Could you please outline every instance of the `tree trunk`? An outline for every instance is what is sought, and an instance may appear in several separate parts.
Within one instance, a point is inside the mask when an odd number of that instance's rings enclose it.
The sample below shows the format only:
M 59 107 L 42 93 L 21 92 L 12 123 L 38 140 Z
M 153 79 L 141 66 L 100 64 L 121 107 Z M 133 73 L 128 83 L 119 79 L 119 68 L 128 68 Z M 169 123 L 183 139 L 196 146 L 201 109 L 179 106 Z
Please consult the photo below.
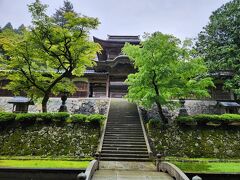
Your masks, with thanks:
M 168 123 L 168 121 L 164 115 L 163 112 L 162 107 L 160 103 L 156 101 L 157 106 L 160 117 L 163 123 L 166 124 Z
M 47 112 L 47 103 L 49 99 L 49 94 L 45 94 L 43 99 L 42 102 L 42 112 Z
M 159 89 L 156 82 L 155 83 L 156 73 L 157 72 L 153 71 L 153 76 L 152 83 L 154 87 L 155 92 L 157 96 L 155 102 L 157 105 L 158 111 L 161 119 L 164 124 L 167 124 L 168 122 L 168 121 L 164 115 L 163 112 L 162 107 L 159 101 L 160 94 Z

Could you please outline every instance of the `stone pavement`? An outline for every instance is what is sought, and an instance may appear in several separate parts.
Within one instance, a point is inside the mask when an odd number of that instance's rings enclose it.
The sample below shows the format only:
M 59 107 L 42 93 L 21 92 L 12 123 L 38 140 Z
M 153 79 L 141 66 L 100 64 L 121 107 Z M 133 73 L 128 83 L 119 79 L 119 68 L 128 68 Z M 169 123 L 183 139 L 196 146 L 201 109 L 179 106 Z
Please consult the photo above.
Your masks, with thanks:
M 162 172 L 156 172 L 156 168 L 153 163 L 149 162 L 136 162 L 116 161 L 101 161 L 100 164 L 99 169 L 101 170 L 96 171 L 92 179 L 95 180 L 172 180 L 174 179 L 167 174 Z

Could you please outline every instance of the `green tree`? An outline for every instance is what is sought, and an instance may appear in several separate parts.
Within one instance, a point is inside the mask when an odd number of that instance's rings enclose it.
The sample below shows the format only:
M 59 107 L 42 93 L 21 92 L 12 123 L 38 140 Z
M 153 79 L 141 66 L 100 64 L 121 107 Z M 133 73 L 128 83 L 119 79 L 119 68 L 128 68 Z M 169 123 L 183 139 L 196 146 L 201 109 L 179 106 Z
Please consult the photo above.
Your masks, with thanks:
M 25 28 L 24 24 L 23 24 L 19 26 L 18 29 L 15 30 L 16 33 L 21 33 L 26 30 L 26 26 Z
M 67 0 L 64 1 L 64 6 L 60 8 L 57 11 L 56 9 L 56 13 L 53 16 L 54 19 L 58 25 L 63 26 L 65 23 L 66 25 L 66 18 L 64 16 L 65 13 L 69 13 L 70 12 L 76 14 L 76 12 L 74 10 L 73 6 L 71 2 Z
M 9 22 L 1 29 L 4 30 L 8 29 L 13 30 L 13 27 L 11 23 Z
M 232 71 L 234 75 L 233 78 L 226 81 L 225 85 L 228 89 L 232 89 L 235 93 L 235 94 L 240 95 L 240 74 L 239 76 L 240 68 L 240 62 L 239 64 L 240 56 L 240 30 L 239 32 L 240 26 L 240 0 L 233 0 L 228 2 L 212 13 L 208 25 L 204 27 L 202 32 L 200 32 L 198 36 L 198 40 L 196 44 L 196 48 L 199 53 L 203 56 L 211 72 L 225 70 Z
M 1 56 L 0 65 L 2 70 L 0 75 L 10 80 L 10 83 L 5 87 L 18 95 L 21 91 L 25 92 L 30 97 L 35 99 L 42 98 L 42 111 L 47 112 L 47 103 L 52 92 L 55 95 L 64 90 L 66 90 L 72 93 L 76 90 L 76 88 L 71 80 L 72 76 L 82 76 L 87 67 L 91 67 L 95 64 L 93 60 L 96 54 L 100 49 L 99 45 L 89 40 L 89 30 L 94 29 L 98 26 L 99 22 L 98 19 L 80 15 L 70 12 L 64 14 L 64 18 L 66 19 L 66 23 L 62 26 L 56 23 L 56 21 L 45 13 L 47 6 L 42 4 L 39 0 L 35 0 L 37 1 L 29 5 L 29 10 L 32 15 L 32 26 L 23 30 L 23 32 L 19 34 L 10 30 L 6 30 L 0 34 L 0 42 L 3 46 L 6 56 Z M 7 56 L 11 58 L 6 58 Z
M 128 85 L 128 93 L 126 97 L 131 101 L 148 108 L 152 106 L 155 102 L 157 106 L 159 114 L 163 123 L 167 123 L 167 120 L 162 111 L 162 106 L 171 103 L 171 99 L 191 97 L 192 98 L 209 96 L 208 89 L 209 86 L 213 86 L 213 83 L 209 77 L 205 77 L 207 69 L 203 61 L 200 57 L 195 57 L 193 52 L 187 45 L 187 41 L 181 46 L 180 40 L 170 35 L 165 35 L 159 32 L 157 32 L 150 35 L 146 35 L 145 40 L 139 45 L 134 45 L 126 44 L 123 49 L 123 51 L 131 60 L 138 71 L 134 74 L 130 74 L 126 81 Z

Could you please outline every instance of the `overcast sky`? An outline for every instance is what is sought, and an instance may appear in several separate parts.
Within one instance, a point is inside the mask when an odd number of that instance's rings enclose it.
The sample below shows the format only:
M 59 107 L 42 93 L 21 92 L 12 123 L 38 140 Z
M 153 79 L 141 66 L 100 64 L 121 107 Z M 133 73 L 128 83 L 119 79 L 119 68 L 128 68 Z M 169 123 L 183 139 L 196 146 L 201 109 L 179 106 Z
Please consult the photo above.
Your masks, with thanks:
M 231 0 L 69 0 L 73 3 L 75 11 L 93 17 L 98 17 L 101 23 L 97 31 L 90 33 L 93 35 L 100 38 L 106 39 L 107 35 L 143 35 L 144 32 L 149 32 L 160 31 L 164 33 L 172 34 L 181 39 L 188 38 L 195 38 L 197 35 L 208 22 L 208 19 L 212 12 L 218 8 L 223 4 Z M 33 2 L 36 0 L 0 0 L 0 26 L 4 26 L 7 22 L 11 22 L 14 27 L 17 27 L 22 24 L 29 25 L 31 21 L 31 18 L 26 5 Z M 49 5 L 48 13 L 52 14 L 63 4 L 63 0 L 41 0 L 41 2 Z

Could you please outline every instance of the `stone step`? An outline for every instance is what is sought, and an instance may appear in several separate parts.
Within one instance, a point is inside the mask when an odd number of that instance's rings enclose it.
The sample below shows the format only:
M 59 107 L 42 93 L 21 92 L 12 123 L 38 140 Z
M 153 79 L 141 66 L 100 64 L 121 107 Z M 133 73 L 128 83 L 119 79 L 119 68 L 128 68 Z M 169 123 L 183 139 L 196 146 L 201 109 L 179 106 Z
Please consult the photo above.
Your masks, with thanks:
M 125 134 L 105 134 L 104 138 L 110 137 L 113 138 L 144 138 L 144 137 L 143 133 L 142 135 L 138 135 L 132 134 L 133 135 Z
M 124 138 L 120 139 L 116 138 L 104 138 L 104 141 L 111 141 L 115 142 L 116 141 L 131 142 L 145 142 L 145 139 L 143 138 L 136 139 L 130 138 L 131 139 Z
M 104 161 L 150 161 L 149 158 L 142 158 L 138 157 L 140 158 L 125 157 L 101 157 L 100 159 Z
M 118 125 L 108 125 L 107 124 L 106 129 L 109 128 L 122 128 L 120 129 L 133 128 L 141 129 L 143 128 L 139 125 L 129 126 L 131 125 L 122 125 L 124 126 Z
M 137 130 L 135 129 L 140 130 L 142 131 L 142 127 L 137 125 L 138 126 L 134 125 L 136 126 L 130 126 L 124 125 L 126 126 L 122 126 L 118 125 L 120 126 L 115 125 L 111 126 L 113 125 L 107 125 L 106 129 L 118 129 L 122 130 L 127 129 L 133 129 Z
M 142 127 L 141 124 L 128 124 L 114 123 L 107 123 L 107 127 L 120 127 L 118 128 L 132 127 L 141 128 Z
M 106 136 L 105 134 L 104 139 L 122 140 L 138 140 L 136 141 L 141 140 L 145 140 L 144 137 L 133 137 L 129 136 L 125 137 L 121 136 Z
M 104 142 L 103 147 L 120 147 L 118 148 L 123 147 L 130 147 L 141 148 L 145 148 L 146 146 L 146 144 L 142 145 L 134 144 L 119 144 L 113 143 L 109 144 L 105 143 Z
M 121 121 L 115 121 L 109 120 L 108 119 L 107 124 L 115 124 L 126 125 L 130 125 L 128 124 L 133 125 L 141 125 L 141 123 L 140 122 L 136 122 L 128 121 L 129 122 Z
M 102 150 L 101 154 L 102 153 L 106 153 L 115 154 L 147 154 L 148 156 L 148 152 L 146 151 L 136 151 L 122 150 Z
M 119 150 L 126 151 L 131 151 L 135 152 L 136 151 L 147 151 L 147 147 L 137 147 L 139 148 L 133 147 L 103 147 L 102 150 L 112 150 L 121 151 Z
M 141 123 L 139 121 L 139 123 L 125 122 L 107 122 L 107 124 L 105 125 L 109 126 L 110 125 L 117 126 L 117 125 L 121 127 L 128 126 L 136 127 L 134 126 L 138 127 L 141 127 Z
M 118 132 L 120 134 L 125 133 L 129 133 L 127 132 L 131 133 L 135 133 L 133 132 L 138 133 L 144 133 L 140 130 L 136 130 L 132 129 L 133 130 L 129 129 L 131 130 L 127 129 L 120 129 L 122 130 L 117 129 L 119 130 L 109 129 L 105 131 L 105 132 L 117 134 Z
M 112 120 L 132 120 L 139 121 L 139 117 L 138 116 L 126 115 L 118 114 L 114 114 L 116 115 L 109 115 L 108 118 Z
M 113 141 L 105 140 L 104 139 L 103 144 L 127 144 L 136 145 L 134 144 L 139 145 L 146 145 L 146 143 L 144 142 L 128 141 Z
M 121 119 L 128 118 L 126 119 L 131 118 L 138 120 L 137 119 L 139 120 L 138 117 L 139 119 L 139 115 L 138 114 L 134 114 L 130 113 L 132 114 L 120 113 L 115 113 L 113 114 L 111 113 L 107 116 L 110 117 L 114 119 Z
M 130 122 L 126 123 L 128 122 L 107 122 L 107 125 L 113 125 L 126 126 L 136 126 L 141 127 L 140 121 L 139 123 L 134 123 Z
M 143 132 L 141 131 L 114 131 L 110 130 L 112 131 L 109 130 L 104 133 L 106 134 L 130 134 L 128 135 L 137 134 L 143 134 Z
M 143 139 L 144 136 L 142 132 L 130 132 L 132 133 L 128 132 L 119 132 L 113 131 L 111 132 L 107 132 L 106 131 L 105 136 L 112 136 L 110 135 L 117 136 L 122 136 L 129 137 L 127 136 L 134 137 L 142 137 Z
M 104 132 L 111 133 L 116 133 L 114 134 L 118 133 L 122 134 L 123 133 L 143 133 L 142 130 L 133 130 L 129 129 L 131 130 L 127 129 L 122 129 L 118 130 L 120 129 L 116 130 L 112 129 L 108 129 Z
M 110 122 L 113 123 L 121 123 L 130 124 L 128 123 L 140 124 L 140 121 L 129 120 L 127 121 L 123 120 L 125 121 L 121 120 L 108 120 L 109 124 Z
M 142 131 L 142 128 L 138 127 L 107 127 L 106 130 L 138 130 Z
M 101 157 L 127 157 L 138 158 L 138 157 L 143 158 L 147 158 L 150 156 L 147 154 L 117 154 L 113 153 L 115 154 L 105 153 L 101 153 Z
M 141 125 L 140 121 L 139 123 L 125 122 L 112 122 L 108 121 L 107 124 L 108 125 L 115 125 L 128 126 L 132 126 L 136 125 L 141 126 Z

